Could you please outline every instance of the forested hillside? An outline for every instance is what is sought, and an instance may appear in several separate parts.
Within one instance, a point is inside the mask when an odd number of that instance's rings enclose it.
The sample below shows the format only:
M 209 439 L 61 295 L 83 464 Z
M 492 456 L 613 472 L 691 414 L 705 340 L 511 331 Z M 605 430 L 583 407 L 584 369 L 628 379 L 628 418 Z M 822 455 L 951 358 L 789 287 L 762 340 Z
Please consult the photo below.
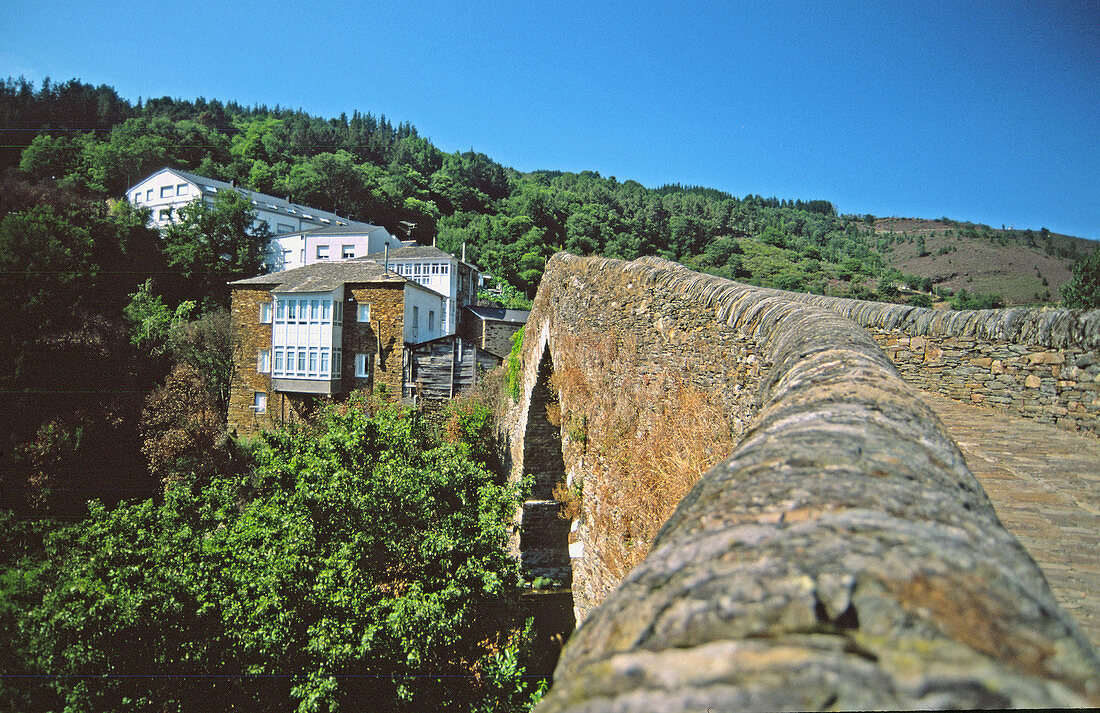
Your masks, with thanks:
M 558 249 L 632 259 L 647 254 L 662 255 L 706 271 L 770 286 L 869 297 L 882 285 L 879 298 L 898 299 L 894 286 L 907 282 L 919 287 L 924 273 L 901 274 L 894 246 L 915 240 L 907 231 L 886 231 L 870 216 L 841 216 L 829 201 L 734 196 L 708 188 L 669 186 L 653 189 L 586 171 L 578 174 L 542 170 L 522 175 L 477 152 L 448 154 L 438 149 L 409 125 L 358 112 L 326 120 L 300 111 L 204 100 L 152 99 L 130 103 L 105 85 L 97 88 L 74 81 L 35 88 L 23 80 L 7 80 L 0 89 L 0 121 L 7 129 L 2 165 L 17 168 L 30 181 L 53 181 L 93 197 L 116 197 L 138 179 L 168 164 L 355 218 L 385 224 L 391 231 L 457 251 L 466 242 L 469 258 L 490 273 L 531 294 L 547 257 Z M 1064 280 L 1068 264 L 1086 248 L 1085 242 L 1047 232 L 1038 243 L 1022 231 L 996 231 L 998 241 L 1059 259 L 1062 269 L 1056 277 Z M 960 225 L 948 249 L 964 251 L 991 232 L 987 226 Z M 1049 296 L 1037 289 L 1012 301 L 1058 300 L 1057 281 Z

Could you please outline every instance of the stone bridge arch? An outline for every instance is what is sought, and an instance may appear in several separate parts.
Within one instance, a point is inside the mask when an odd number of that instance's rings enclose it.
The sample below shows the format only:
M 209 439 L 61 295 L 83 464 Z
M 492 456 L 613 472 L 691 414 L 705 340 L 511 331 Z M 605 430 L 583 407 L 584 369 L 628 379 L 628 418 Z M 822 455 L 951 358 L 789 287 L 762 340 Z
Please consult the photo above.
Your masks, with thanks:
M 524 442 L 530 433 L 562 451 L 557 473 L 583 482 L 572 551 L 572 589 L 579 624 L 556 667 L 554 686 L 539 710 L 706 710 L 808 708 L 913 708 L 1098 705 L 1100 658 L 1075 625 L 1060 609 L 1036 564 L 1000 523 L 984 493 L 934 414 L 918 400 L 880 344 L 908 328 L 965 340 L 981 332 L 980 318 L 954 316 L 954 328 L 921 311 L 872 308 L 732 283 L 653 258 L 628 263 L 558 254 L 547 266 L 525 335 L 521 397 L 511 416 L 511 454 L 515 478 L 539 455 Z M 688 421 L 691 412 L 669 410 L 666 402 L 687 393 L 700 421 L 721 422 L 732 444 L 677 505 L 643 561 L 625 574 L 610 567 L 618 527 L 630 527 L 607 504 L 628 472 L 615 444 L 652 436 L 664 423 Z M 1020 353 L 1066 351 L 1075 364 L 1092 353 L 1100 318 L 1058 316 L 1081 339 L 1064 345 L 1034 343 Z M 1029 322 L 1050 336 L 1051 318 L 1015 315 L 1009 323 Z M 556 398 L 557 422 L 539 415 Z M 1058 359 L 1043 357 L 1033 362 L 1049 369 Z

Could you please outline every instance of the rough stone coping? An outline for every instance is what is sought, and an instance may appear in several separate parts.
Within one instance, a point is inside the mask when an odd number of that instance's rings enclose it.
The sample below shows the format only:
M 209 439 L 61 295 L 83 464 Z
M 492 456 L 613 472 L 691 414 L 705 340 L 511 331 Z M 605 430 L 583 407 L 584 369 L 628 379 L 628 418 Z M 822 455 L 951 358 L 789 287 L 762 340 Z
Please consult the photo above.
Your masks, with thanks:
M 834 311 L 789 298 L 787 293 L 740 285 L 651 259 L 629 263 L 555 255 L 546 272 L 620 271 L 670 295 L 691 295 L 716 309 L 720 318 L 758 338 L 772 368 L 761 385 L 761 409 L 732 457 L 703 476 L 658 534 L 650 554 L 571 636 L 556 670 L 554 685 L 537 711 L 660 711 L 1100 706 L 1100 657 L 1055 600 L 1040 570 L 998 520 L 992 506 L 934 413 L 920 401 L 866 331 Z
M 656 257 L 645 257 L 630 263 L 609 259 L 587 258 L 601 261 L 603 267 L 637 271 L 647 268 L 659 269 L 670 275 L 664 279 L 685 287 L 688 292 L 712 301 L 747 292 L 776 295 L 786 300 L 806 303 L 836 312 L 862 326 L 902 330 L 913 336 L 938 336 L 971 337 L 1044 347 L 1094 350 L 1100 348 L 1100 310 L 1075 310 L 1056 308 L 1012 308 L 977 310 L 939 310 L 802 293 L 752 286 L 689 270 L 681 265 Z M 559 252 L 563 261 L 585 259 Z

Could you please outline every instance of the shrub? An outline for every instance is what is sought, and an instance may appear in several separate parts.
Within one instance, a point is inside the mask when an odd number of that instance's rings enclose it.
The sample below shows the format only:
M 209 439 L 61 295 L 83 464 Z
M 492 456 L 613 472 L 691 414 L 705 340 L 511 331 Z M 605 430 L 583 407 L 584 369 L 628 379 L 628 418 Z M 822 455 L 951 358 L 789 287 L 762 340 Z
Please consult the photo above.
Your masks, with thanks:
M 21 657 L 4 668 L 48 676 L 27 679 L 23 689 L 1 691 L 9 701 L 29 696 L 47 707 L 71 710 L 208 710 L 214 684 L 220 709 L 313 711 L 366 706 L 376 710 L 429 710 L 467 708 L 484 694 L 506 703 L 530 699 L 538 682 L 524 680 L 524 659 L 515 634 L 523 628 L 510 596 L 519 589 L 518 567 L 505 550 L 516 494 L 465 454 L 465 445 L 439 442 L 416 414 L 392 406 L 371 418 L 355 409 L 344 415 L 329 410 L 315 427 L 265 433 L 254 447 L 255 471 L 250 478 L 216 475 L 205 485 L 185 481 L 167 492 L 162 506 L 148 501 L 108 509 L 94 502 L 88 519 L 50 535 L 36 564 L 22 569 L 36 572 L 22 612 L 13 618 L 0 595 L 0 623 L 21 637 L 1 650 Z

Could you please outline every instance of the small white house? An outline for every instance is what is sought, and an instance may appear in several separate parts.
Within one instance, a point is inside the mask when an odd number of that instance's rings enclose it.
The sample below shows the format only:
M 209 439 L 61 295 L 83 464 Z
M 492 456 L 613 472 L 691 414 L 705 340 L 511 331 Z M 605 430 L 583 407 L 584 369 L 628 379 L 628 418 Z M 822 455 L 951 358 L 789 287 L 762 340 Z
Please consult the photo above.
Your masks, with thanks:
M 452 334 L 457 331 L 459 317 L 463 307 L 475 304 L 479 272 L 477 267 L 433 246 L 405 245 L 397 249 L 391 248 L 388 253 L 378 252 L 367 255 L 364 259 L 386 265 L 391 270 L 418 284 L 426 287 L 445 297 L 444 334 Z
M 347 225 L 321 228 L 273 236 L 266 262 L 270 271 L 286 270 L 318 262 L 329 262 L 356 258 L 384 250 L 388 247 L 393 250 L 403 247 L 405 243 L 392 235 L 383 227 L 366 224 L 355 223 Z
M 256 216 L 255 228 L 265 222 L 273 236 L 264 260 L 269 271 L 279 271 L 302 266 L 323 259 L 315 256 L 324 253 L 323 245 L 336 260 L 350 251 L 353 257 L 384 249 L 386 245 L 398 248 L 403 244 L 383 227 L 344 218 L 332 213 L 304 206 L 279 198 L 173 168 L 165 168 L 149 176 L 127 190 L 126 199 L 133 205 L 150 209 L 150 224 L 161 229 L 179 218 L 179 210 L 199 197 L 211 206 L 219 192 L 235 191 L 249 201 Z

